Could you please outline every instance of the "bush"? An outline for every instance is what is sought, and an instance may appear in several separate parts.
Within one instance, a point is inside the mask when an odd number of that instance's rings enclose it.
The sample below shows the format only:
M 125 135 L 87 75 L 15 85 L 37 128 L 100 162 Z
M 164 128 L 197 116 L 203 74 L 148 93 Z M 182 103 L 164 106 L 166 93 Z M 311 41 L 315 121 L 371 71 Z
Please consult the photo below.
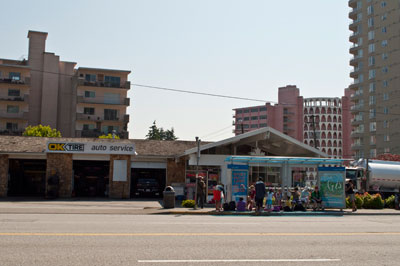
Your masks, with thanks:
M 348 196 L 345 201 L 346 201 L 346 208 L 352 208 L 352 204 L 351 204 Z
M 392 195 L 390 197 L 385 200 L 385 206 L 386 208 L 390 208 L 394 209 L 395 207 L 395 197 L 396 196 Z
M 384 205 L 384 200 L 382 200 L 382 198 L 380 194 L 376 194 L 372 196 L 368 193 L 365 193 L 364 196 L 364 202 L 363 207 L 366 209 L 383 209 Z
M 363 206 L 363 201 L 364 203 L 363 197 L 362 195 L 356 194 L 355 197 L 355 202 L 357 209 L 361 209 Z
M 195 201 L 193 200 L 183 200 L 181 206 L 184 207 L 189 208 L 193 208 L 195 205 Z

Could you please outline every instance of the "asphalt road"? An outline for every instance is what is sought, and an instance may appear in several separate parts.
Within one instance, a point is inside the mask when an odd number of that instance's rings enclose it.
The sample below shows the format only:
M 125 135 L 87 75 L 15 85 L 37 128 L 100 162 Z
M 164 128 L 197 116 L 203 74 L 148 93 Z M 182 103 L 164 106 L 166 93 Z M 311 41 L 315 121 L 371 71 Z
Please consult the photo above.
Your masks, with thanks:
M 42 214 L 0 214 L 0 265 L 145 265 L 319 265 L 400 265 L 400 216 L 356 216 L 334 217 L 323 216 L 305 217 L 250 217 L 228 216 L 206 216 L 136 215 Z

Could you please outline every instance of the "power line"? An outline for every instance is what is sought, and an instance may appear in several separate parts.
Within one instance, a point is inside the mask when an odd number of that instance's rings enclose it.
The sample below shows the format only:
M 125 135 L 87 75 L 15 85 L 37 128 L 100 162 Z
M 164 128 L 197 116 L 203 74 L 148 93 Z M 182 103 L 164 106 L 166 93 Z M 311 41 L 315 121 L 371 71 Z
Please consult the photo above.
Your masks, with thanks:
M 225 127 L 221 129 L 205 135 L 200 138 L 202 138 L 211 136 L 216 134 L 222 131 L 224 131 L 229 128 L 230 129 L 231 129 L 233 125 L 229 125 L 228 127 Z

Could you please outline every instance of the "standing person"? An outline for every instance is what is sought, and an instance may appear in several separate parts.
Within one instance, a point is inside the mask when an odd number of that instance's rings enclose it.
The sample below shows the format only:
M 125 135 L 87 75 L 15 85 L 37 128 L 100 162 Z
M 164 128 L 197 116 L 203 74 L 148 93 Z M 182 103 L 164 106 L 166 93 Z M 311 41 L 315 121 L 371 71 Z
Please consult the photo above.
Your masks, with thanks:
M 346 192 L 349 197 L 349 199 L 352 205 L 352 210 L 353 212 L 357 211 L 357 208 L 355 202 L 355 200 L 354 185 L 352 181 L 353 180 L 349 180 L 349 181 L 346 185 Z
M 253 211 L 252 210 L 254 206 L 255 197 L 255 193 L 256 193 L 254 185 L 251 185 L 249 189 L 249 192 L 247 198 L 247 208 L 249 211 Z
M 197 188 L 197 201 L 196 203 L 202 210 L 204 206 L 204 202 L 206 187 L 206 185 L 203 179 L 204 179 L 203 177 L 199 177 L 197 181 L 198 181 Z
M 263 208 L 263 202 L 266 192 L 266 188 L 262 178 L 260 176 L 257 182 L 256 181 L 255 187 L 256 195 L 255 193 L 256 208 L 256 212 L 259 213 Z
M 219 187 L 219 185 L 218 185 L 214 187 L 213 192 L 213 198 L 215 202 L 216 211 L 218 212 L 221 211 L 221 195 L 222 193 Z
M 268 193 L 267 192 L 267 196 L 266 207 L 265 208 L 267 211 L 271 211 L 272 208 L 273 194 L 274 196 L 273 189 L 270 189 Z
M 282 198 L 282 194 L 280 190 L 281 189 L 275 188 L 275 195 L 274 193 L 275 201 L 275 205 L 280 207 L 282 206 L 281 204 Z

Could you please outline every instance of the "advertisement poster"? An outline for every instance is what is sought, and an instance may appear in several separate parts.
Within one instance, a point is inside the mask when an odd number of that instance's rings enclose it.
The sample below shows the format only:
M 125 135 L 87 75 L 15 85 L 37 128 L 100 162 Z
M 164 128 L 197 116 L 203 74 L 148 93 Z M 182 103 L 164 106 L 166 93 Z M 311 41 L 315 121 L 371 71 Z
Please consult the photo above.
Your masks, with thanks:
M 324 207 L 331 208 L 346 208 L 345 197 L 345 167 L 319 167 L 318 171 L 320 179 L 320 190 L 323 203 Z
M 243 198 L 245 201 L 247 196 L 248 178 L 248 171 L 246 170 L 233 170 L 232 173 L 232 199 L 237 202 L 238 202 L 240 197 L 244 197 Z

